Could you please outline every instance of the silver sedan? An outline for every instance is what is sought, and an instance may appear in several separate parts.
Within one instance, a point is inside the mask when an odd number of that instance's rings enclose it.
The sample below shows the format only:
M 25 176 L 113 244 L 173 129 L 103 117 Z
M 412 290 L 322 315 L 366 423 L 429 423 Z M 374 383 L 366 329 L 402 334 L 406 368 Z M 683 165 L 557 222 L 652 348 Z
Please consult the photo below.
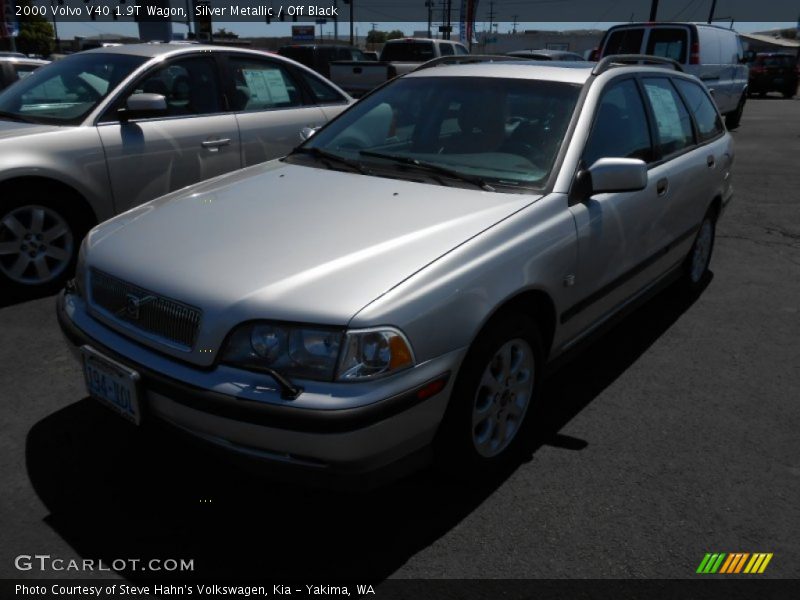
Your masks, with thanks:
M 214 46 L 141 44 L 97 49 L 72 55 L 38 70 L 0 94 L 0 289 L 58 290 L 72 270 L 81 239 L 91 226 L 127 209 L 187 185 L 284 155 L 300 141 L 300 130 L 324 124 L 352 102 L 344 92 L 302 65 L 278 56 L 260 52 Z

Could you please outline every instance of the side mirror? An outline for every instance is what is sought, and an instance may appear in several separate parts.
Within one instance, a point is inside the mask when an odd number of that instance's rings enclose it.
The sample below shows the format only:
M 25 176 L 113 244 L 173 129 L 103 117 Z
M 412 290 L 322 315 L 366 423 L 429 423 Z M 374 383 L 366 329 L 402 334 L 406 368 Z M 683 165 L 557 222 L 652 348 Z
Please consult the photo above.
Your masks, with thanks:
M 130 96 L 127 100 L 124 109 L 120 111 L 120 116 L 126 119 L 142 117 L 155 116 L 165 113 L 167 110 L 166 98 L 161 94 L 147 93 L 138 93 Z
M 306 126 L 301 129 L 300 133 L 300 137 L 302 141 L 306 141 L 315 134 L 319 127 L 312 127 Z
M 641 190 L 647 186 L 648 176 L 646 163 L 640 159 L 620 158 L 601 158 L 596 161 L 587 171 L 591 186 L 591 193 L 629 192 Z

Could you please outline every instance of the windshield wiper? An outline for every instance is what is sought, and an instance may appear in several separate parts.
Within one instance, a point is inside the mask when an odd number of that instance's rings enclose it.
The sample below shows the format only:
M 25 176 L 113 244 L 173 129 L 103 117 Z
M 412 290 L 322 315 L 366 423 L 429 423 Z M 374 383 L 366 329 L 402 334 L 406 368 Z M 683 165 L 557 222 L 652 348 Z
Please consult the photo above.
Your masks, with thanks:
M 34 123 L 34 121 L 22 116 L 15 113 L 8 112 L 4 111 L 0 111 L 0 118 L 2 118 L 20 122 L 30 123 Z
M 333 161 L 347 166 L 358 171 L 362 174 L 369 175 L 370 171 L 359 162 L 334 153 L 329 152 L 316 147 L 299 147 L 292 151 L 289 155 L 298 154 L 307 154 L 328 162 L 329 166 Z
M 365 156 L 379 158 L 393 161 L 402 164 L 430 171 L 455 179 L 470 183 L 486 191 L 495 192 L 495 188 L 488 184 L 483 178 L 466 174 L 459 171 L 428 162 L 420 161 L 417 159 L 400 155 L 383 153 L 367 150 L 361 150 L 358 154 Z

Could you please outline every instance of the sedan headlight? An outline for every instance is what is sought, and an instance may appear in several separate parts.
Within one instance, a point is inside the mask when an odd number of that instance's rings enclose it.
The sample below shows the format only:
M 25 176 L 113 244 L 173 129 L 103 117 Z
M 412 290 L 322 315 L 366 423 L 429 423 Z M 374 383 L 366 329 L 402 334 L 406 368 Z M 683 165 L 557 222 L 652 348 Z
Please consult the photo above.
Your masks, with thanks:
M 361 381 L 378 378 L 412 366 L 414 361 L 410 346 L 404 336 L 397 330 L 386 328 L 343 332 L 338 329 L 310 326 L 299 326 L 266 322 L 256 322 L 241 326 L 232 333 L 222 355 L 222 362 L 246 369 L 270 368 L 286 377 L 324 381 Z

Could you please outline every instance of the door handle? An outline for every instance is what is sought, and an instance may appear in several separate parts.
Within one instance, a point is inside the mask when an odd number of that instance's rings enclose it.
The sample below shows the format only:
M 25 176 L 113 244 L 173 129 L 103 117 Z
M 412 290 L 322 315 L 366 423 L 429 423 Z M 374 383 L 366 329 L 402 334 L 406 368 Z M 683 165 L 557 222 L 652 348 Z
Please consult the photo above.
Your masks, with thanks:
M 715 158 L 713 155 L 709 155 L 707 158 L 707 165 L 709 168 L 713 168 L 715 165 Z
M 656 185 L 656 189 L 658 196 L 664 196 L 668 189 L 668 178 L 663 178 L 658 181 Z
M 231 140 L 230 138 L 221 138 L 223 139 L 206 140 L 201 143 L 202 147 L 214 151 L 218 150 L 219 147 L 226 146 L 230 144 Z

